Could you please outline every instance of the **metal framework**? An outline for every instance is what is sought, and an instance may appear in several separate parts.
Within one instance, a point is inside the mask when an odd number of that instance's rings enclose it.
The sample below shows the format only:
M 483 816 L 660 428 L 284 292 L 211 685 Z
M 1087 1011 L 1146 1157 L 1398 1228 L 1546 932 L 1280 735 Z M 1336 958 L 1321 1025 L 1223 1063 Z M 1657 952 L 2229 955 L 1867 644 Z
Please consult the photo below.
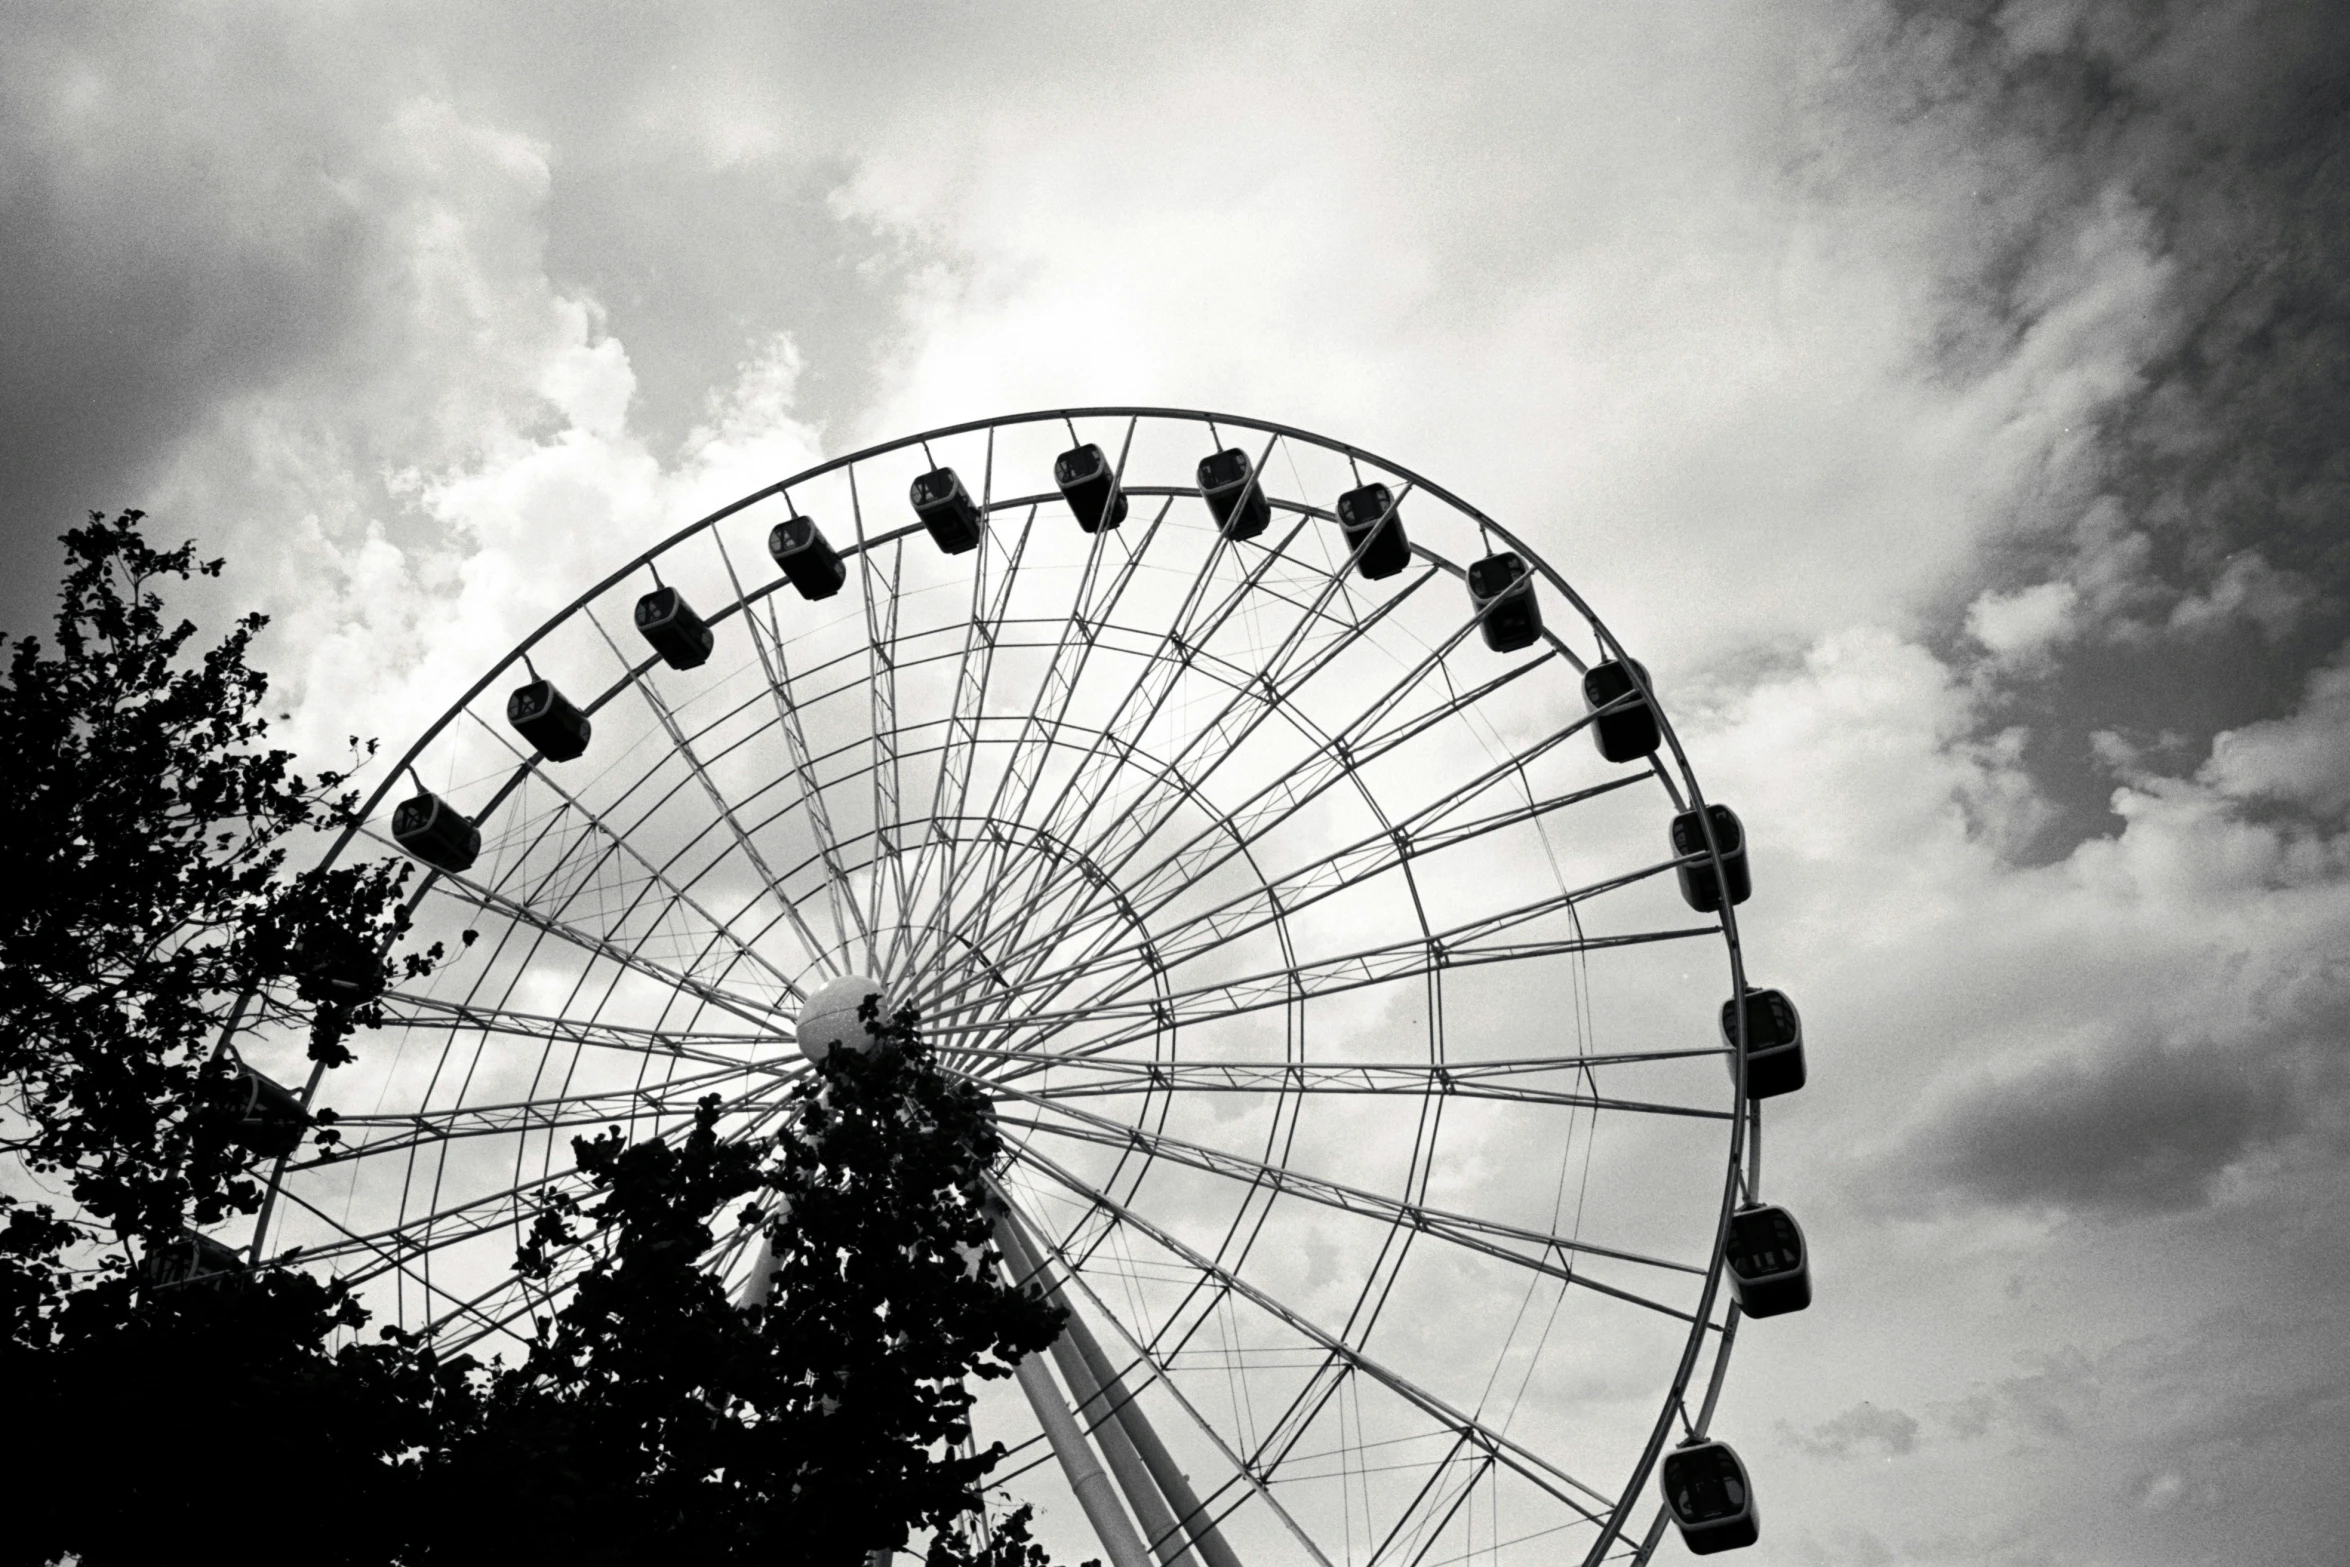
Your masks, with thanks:
M 1733 1083 L 1713 1016 L 1746 983 L 1732 914 L 1691 917 L 1672 871 L 1720 852 L 1674 857 L 1666 821 L 1705 799 L 1674 734 L 1647 764 L 1609 765 L 1589 742 L 1579 673 L 1622 648 L 1567 580 L 1511 532 L 1431 481 L 1355 447 L 1266 421 L 1181 410 L 1099 407 L 975 421 L 868 448 L 767 486 L 680 530 L 589 589 L 486 674 L 385 775 L 362 831 L 378 843 L 407 769 L 477 820 L 484 850 L 468 873 L 424 877 L 412 914 L 460 957 L 394 995 L 362 1062 L 306 1088 L 341 1114 L 342 1150 L 283 1162 L 250 1245 L 343 1273 L 379 1314 L 461 1345 L 500 1340 L 541 1300 L 510 1265 L 533 1203 L 572 1180 L 568 1137 L 591 1126 L 673 1137 L 714 1092 L 731 1138 L 769 1136 L 802 1069 L 790 1026 L 801 996 L 831 974 L 867 971 L 919 1008 L 945 1062 L 990 1090 L 1007 1137 L 1001 1255 L 1072 1308 L 1072 1332 L 978 1406 L 1016 1487 L 1066 1485 L 1075 1505 L 1046 1515 L 1121 1566 L 1645 1560 L 1659 1527 L 1633 1519 L 1663 1446 L 1708 1424 L 1737 1327 L 1718 1260 L 1732 1207 L 1759 1194 L 1759 1112 Z M 1503 549 L 1527 560 L 1548 625 L 1533 647 L 1491 652 L 1461 581 L 1469 563 Z M 500 704 L 526 657 L 594 718 L 586 757 L 550 765 L 505 725 Z M 672 671 L 626 630 L 631 601 L 658 576 L 701 610 L 719 644 L 703 668 Z M 1368 581 L 1335 521 L 1338 494 L 1385 483 L 1412 544 L 1405 570 Z M 813 516 L 849 564 L 838 596 L 806 601 L 768 563 L 766 530 L 787 515 Z M 1056 450 L 1089 439 L 1113 456 L 1126 522 L 1087 534 L 1048 482 Z M 975 549 L 942 555 L 901 498 L 915 473 L 955 465 L 987 523 Z M 1247 452 L 1273 521 L 1248 540 L 1218 529 L 1193 468 L 1229 445 Z M 253 1008 L 235 1044 L 260 1066 L 301 1059 L 272 1009 Z M 731 1237 L 711 1265 L 749 1275 L 747 1236 Z

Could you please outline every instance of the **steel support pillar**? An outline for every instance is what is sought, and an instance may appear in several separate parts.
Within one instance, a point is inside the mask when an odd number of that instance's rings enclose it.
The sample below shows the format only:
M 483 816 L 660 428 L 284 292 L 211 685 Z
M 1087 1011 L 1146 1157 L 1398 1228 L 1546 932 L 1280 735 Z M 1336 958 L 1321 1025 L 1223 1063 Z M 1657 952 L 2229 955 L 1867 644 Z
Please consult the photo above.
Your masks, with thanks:
M 1016 1269 L 1038 1280 L 1051 1300 L 1068 1312 L 1063 1337 L 1052 1347 L 1066 1374 L 1073 1360 L 1084 1375 L 1069 1377 L 1072 1387 L 1080 1390 L 1081 1411 L 1095 1422 L 1097 1435 L 1131 1498 L 1147 1494 L 1156 1516 L 1140 1504 L 1135 1507 L 1167 1567 L 1190 1558 L 1181 1548 L 1186 1534 L 1210 1567 L 1241 1567 L 1235 1553 L 1088 1327 L 1044 1267 L 1041 1248 L 1030 1245 L 1016 1217 L 999 1221 L 999 1233 Z M 1117 1460 L 1121 1452 L 1138 1461 L 1140 1472 L 1128 1480 Z
M 1102 1383 L 1071 1337 L 1078 1320 L 1070 1313 L 1063 1331 L 1050 1350 L 1077 1406 L 1077 1415 L 1101 1451 L 1154 1556 L 1166 1567 L 1198 1567 L 1165 1497 L 1140 1456 L 1124 1424 L 1125 1409 L 1110 1404 Z M 1008 1221 L 999 1221 L 999 1240 L 1018 1273 L 1044 1282 L 1037 1258 Z M 1048 1295 L 1066 1310 L 1066 1303 L 1047 1285 Z
M 1115 1567 L 1151 1567 L 1150 1561 L 1123 1508 L 1108 1476 L 1103 1472 L 1042 1356 L 1032 1353 L 1021 1360 L 1016 1377 L 1099 1541 Z

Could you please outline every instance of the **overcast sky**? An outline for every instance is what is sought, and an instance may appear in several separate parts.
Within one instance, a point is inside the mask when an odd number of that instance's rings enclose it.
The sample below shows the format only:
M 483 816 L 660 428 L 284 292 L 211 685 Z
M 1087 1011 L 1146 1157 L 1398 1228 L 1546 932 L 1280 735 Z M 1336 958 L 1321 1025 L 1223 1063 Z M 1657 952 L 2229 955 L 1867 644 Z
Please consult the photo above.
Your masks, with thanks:
M 1738 803 L 1768 878 L 1743 918 L 1751 951 L 1805 1006 L 1815 1084 L 1774 1114 L 1773 1185 L 1814 1237 L 1821 1304 L 1742 1343 L 1721 1422 L 1768 1480 L 1766 1561 L 2335 1563 L 2350 1529 L 2350 1271 L 2339 1236 L 2350 1126 L 2350 297 L 2350 8 L 2286 4 L 1238 6 L 9 6 L 0 10 L 0 628 L 42 629 L 65 526 L 131 504 L 231 560 L 212 605 L 273 613 L 263 654 L 306 747 L 373 732 L 396 746 L 459 693 L 435 647 L 495 650 L 636 547 L 759 477 L 934 423 L 1038 406 L 1118 402 L 1232 409 L 1339 435 L 1441 479 L 1549 552 L 1656 672 L 1710 792 Z

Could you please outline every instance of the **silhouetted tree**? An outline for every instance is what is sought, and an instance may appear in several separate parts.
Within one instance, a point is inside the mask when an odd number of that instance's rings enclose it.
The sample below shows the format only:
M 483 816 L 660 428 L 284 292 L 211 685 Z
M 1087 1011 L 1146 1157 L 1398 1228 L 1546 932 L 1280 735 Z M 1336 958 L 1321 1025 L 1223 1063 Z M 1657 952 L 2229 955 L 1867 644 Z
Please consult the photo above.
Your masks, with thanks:
M 933 1567 L 1046 1567 L 1020 1508 L 991 1531 L 968 1529 L 999 1449 L 971 1449 L 967 1377 L 1001 1376 L 1059 1331 L 1058 1309 L 1004 1283 L 992 1258 L 986 1179 L 1001 1147 L 980 1092 L 937 1068 L 910 1016 L 868 1020 L 872 1049 L 834 1052 L 793 1094 L 785 1131 L 764 1146 L 721 1141 L 713 1099 L 681 1141 L 625 1144 L 618 1131 L 574 1144 L 589 1192 L 542 1210 L 517 1263 L 556 1299 L 518 1364 L 483 1366 L 391 1329 L 365 1337 L 366 1315 L 339 1287 L 301 1271 L 197 1250 L 199 1232 L 260 1206 L 264 1160 L 238 1128 L 241 1063 L 222 1046 L 235 1021 L 298 1024 L 325 1067 L 350 1061 L 353 1032 L 379 1023 L 385 986 L 430 971 L 441 950 L 389 958 L 406 929 L 404 864 L 288 871 L 290 839 L 350 823 L 358 803 L 337 772 L 306 779 L 266 740 L 266 678 L 245 663 L 259 615 L 199 654 L 191 624 L 166 622 L 162 586 L 221 566 L 150 546 L 132 511 L 73 530 L 53 653 L 30 637 L 12 644 L 0 699 L 6 818 L 0 829 L 0 1131 L 31 1179 L 70 1198 L 67 1211 L 0 1192 L 0 1377 L 17 1443 L 0 1567 L 75 1559 L 95 1567 L 206 1548 L 355 1565 L 527 1560 L 848 1563 L 928 1529 Z M 766 1304 L 738 1309 L 706 1266 L 717 1216 L 734 1207 L 771 1245 L 773 1290 Z
M 165 620 L 161 585 L 220 569 L 183 546 L 157 551 L 129 512 L 72 531 L 53 652 L 31 637 L 13 643 L 0 693 L 5 819 L 0 828 L 0 1096 L 8 1143 L 34 1180 L 71 1198 L 68 1212 L 0 1194 L 0 1377 L 18 1441 L 9 1481 L 18 1498 L 0 1547 L 6 1561 L 151 1559 L 225 1527 L 294 1531 L 308 1553 L 331 1561 L 384 1559 L 349 1510 L 377 1503 L 450 1398 L 470 1398 L 460 1375 L 417 1345 L 343 1343 L 361 1317 L 336 1289 L 300 1272 L 245 1272 L 215 1256 L 195 1278 L 192 1232 L 259 1207 L 258 1156 L 239 1138 L 240 1064 L 219 1043 L 238 1004 L 306 1023 L 313 1059 L 346 1061 L 351 1030 L 375 1021 L 391 944 L 404 929 L 401 866 L 287 872 L 289 838 L 348 822 L 358 803 L 336 772 L 304 779 L 286 751 L 264 747 L 266 678 L 245 661 L 263 617 L 247 616 L 214 648 L 192 650 L 193 626 Z M 429 954 L 403 960 L 410 974 L 430 967 Z
M 623 1143 L 618 1130 L 574 1143 L 590 1194 L 543 1207 L 522 1258 L 525 1274 L 550 1280 L 568 1257 L 589 1259 L 520 1366 L 492 1378 L 480 1426 L 447 1455 L 447 1515 L 478 1520 L 431 1555 L 491 1562 L 534 1550 L 584 1562 L 787 1560 L 848 1566 L 920 1529 L 939 1531 L 931 1560 L 1026 1566 L 1024 1516 L 981 1555 L 954 1525 L 981 1507 L 980 1488 L 1001 1447 L 972 1450 L 966 1378 L 1008 1376 L 1022 1356 L 1047 1347 L 1060 1328 L 1060 1310 L 1005 1283 L 993 1261 L 986 1177 L 1001 1151 L 991 1112 L 976 1087 L 939 1069 L 907 1012 L 883 1024 L 868 1008 L 871 1049 L 834 1051 L 789 1096 L 786 1129 L 767 1147 L 721 1142 L 714 1095 L 681 1142 Z M 736 1221 L 769 1241 L 772 1286 L 767 1303 L 738 1308 L 703 1262 L 716 1242 L 710 1218 L 746 1198 Z

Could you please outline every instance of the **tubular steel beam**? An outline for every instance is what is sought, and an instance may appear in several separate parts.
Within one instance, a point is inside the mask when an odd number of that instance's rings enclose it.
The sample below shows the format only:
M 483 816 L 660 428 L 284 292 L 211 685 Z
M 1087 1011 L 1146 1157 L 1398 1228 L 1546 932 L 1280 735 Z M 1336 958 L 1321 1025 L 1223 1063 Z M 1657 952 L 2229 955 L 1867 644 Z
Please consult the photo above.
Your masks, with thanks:
M 1042 1356 L 1032 1353 L 1021 1360 L 1015 1375 L 1081 1506 L 1114 1567 L 1153 1567 L 1110 1481 L 1099 1464 Z
M 1051 1300 L 1068 1313 L 1063 1339 L 1053 1347 L 1066 1369 L 1073 1358 L 1112 1417 L 1155 1488 L 1164 1522 L 1153 1525 L 1162 1531 L 1158 1548 L 1163 1562 L 1192 1561 L 1183 1544 L 1187 1538 L 1211 1567 L 1240 1567 L 1240 1561 L 1117 1371 L 1056 1280 L 1044 1270 L 1039 1249 L 1028 1247 L 1017 1216 L 1005 1220 L 999 1227 L 1027 1273 L 1042 1284 Z
M 1063 1330 L 1049 1348 L 1063 1378 L 1076 1400 L 1078 1418 L 1090 1433 L 1145 1537 L 1145 1545 L 1165 1567 L 1199 1567 L 1157 1480 L 1138 1453 L 1127 1418 L 1140 1413 L 1109 1402 L 1102 1383 L 1078 1351 L 1068 1330 L 1077 1320 L 1070 1312 Z M 1043 1278 L 1039 1265 L 1008 1218 L 997 1219 L 997 1241 L 1024 1280 L 1039 1282 L 1054 1303 L 1069 1311 L 1058 1290 Z

